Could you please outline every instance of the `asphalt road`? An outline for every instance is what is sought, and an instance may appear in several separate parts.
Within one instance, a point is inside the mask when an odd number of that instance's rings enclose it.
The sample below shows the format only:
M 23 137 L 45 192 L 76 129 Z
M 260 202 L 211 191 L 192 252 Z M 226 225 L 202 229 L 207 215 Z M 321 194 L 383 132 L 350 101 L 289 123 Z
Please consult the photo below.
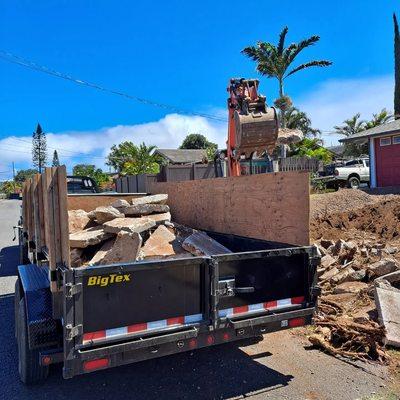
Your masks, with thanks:
M 17 350 L 14 338 L 13 291 L 18 259 L 18 250 L 13 238 L 12 227 L 18 220 L 20 201 L 0 200 L 0 399 L 49 399 L 53 400 L 68 399 L 114 399 L 222 399 L 250 397 L 254 399 L 297 399 L 321 400 L 338 399 L 342 400 L 365 399 L 385 391 L 387 373 L 386 368 L 368 365 L 354 366 L 310 348 L 301 331 L 288 331 L 267 335 L 263 341 L 224 345 L 157 359 L 77 377 L 70 380 L 63 380 L 60 366 L 53 366 L 48 380 L 40 386 L 26 387 L 19 381 L 17 363 Z

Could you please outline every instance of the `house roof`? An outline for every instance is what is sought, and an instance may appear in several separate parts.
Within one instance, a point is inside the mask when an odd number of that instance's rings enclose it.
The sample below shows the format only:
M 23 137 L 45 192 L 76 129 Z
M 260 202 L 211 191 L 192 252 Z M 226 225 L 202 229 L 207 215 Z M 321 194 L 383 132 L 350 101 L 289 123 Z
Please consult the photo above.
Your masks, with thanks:
M 335 146 L 327 147 L 327 150 L 336 155 L 341 156 L 343 155 L 344 150 L 344 146 L 342 145 L 339 145 Z
M 355 134 L 345 138 L 338 140 L 343 143 L 365 139 L 376 136 L 382 136 L 393 132 L 400 131 L 400 119 L 396 119 L 388 123 L 377 126 Z
M 182 164 L 201 163 L 206 156 L 206 149 L 156 149 L 155 153 L 156 153 L 165 158 L 170 162 L 174 164 Z

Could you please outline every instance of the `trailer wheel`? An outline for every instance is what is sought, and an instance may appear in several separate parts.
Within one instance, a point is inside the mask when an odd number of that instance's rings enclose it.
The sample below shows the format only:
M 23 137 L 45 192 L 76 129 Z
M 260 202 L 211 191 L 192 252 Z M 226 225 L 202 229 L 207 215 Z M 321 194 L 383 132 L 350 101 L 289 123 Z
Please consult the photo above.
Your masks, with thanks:
M 35 384 L 47 378 L 48 374 L 48 366 L 41 366 L 39 362 L 39 350 L 29 350 L 28 333 L 26 312 L 24 299 L 21 299 L 19 304 L 18 321 L 18 368 L 21 381 L 26 384 Z
M 18 333 L 19 323 L 18 318 L 19 312 L 19 308 L 21 297 L 20 282 L 18 277 L 15 283 L 14 305 L 14 316 L 15 316 L 14 320 L 15 326 L 14 324 L 15 338 L 18 339 Z
M 356 176 L 351 176 L 348 180 L 348 187 L 354 189 L 358 189 L 360 185 L 360 179 Z

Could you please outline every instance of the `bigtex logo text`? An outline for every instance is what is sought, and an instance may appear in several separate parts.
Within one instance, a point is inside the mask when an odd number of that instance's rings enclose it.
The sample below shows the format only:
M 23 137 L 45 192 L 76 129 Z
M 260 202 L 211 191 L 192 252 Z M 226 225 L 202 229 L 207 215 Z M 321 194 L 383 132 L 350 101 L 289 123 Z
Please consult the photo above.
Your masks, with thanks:
M 121 275 L 119 274 L 111 274 L 107 276 L 95 276 L 89 277 L 87 286 L 103 286 L 101 287 L 107 286 L 111 284 L 121 283 L 126 282 L 130 282 L 130 274 Z

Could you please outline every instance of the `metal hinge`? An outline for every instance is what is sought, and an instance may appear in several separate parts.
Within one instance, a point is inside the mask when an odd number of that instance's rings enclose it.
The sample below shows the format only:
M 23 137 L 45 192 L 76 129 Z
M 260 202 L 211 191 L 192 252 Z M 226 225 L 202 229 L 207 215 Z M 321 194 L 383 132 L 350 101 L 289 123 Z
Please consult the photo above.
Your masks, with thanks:
M 71 324 L 67 324 L 65 327 L 66 331 L 66 339 L 69 341 L 73 340 L 76 336 L 79 336 L 83 334 L 83 325 L 79 324 L 80 325 L 72 326 Z
M 82 291 L 82 285 L 81 283 L 75 284 L 69 283 L 65 285 L 66 287 L 66 296 L 67 298 L 71 298 Z

